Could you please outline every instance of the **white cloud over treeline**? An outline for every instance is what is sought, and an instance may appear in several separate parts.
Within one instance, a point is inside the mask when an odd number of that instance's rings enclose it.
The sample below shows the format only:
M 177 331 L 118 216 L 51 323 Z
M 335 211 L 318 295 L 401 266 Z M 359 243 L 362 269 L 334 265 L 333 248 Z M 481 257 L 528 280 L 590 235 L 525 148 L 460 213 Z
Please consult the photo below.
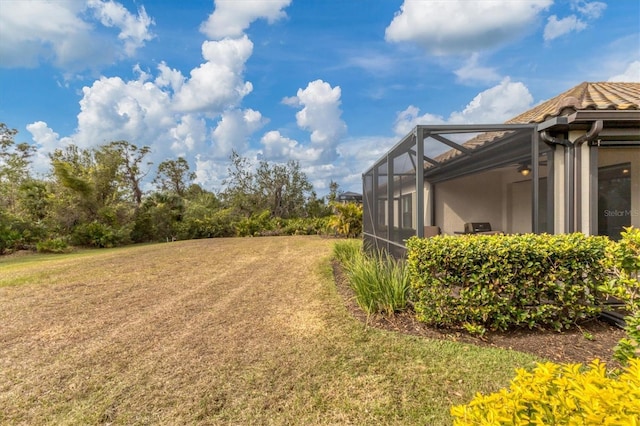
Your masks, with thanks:
M 280 126 L 271 124 L 270 117 L 246 104 L 255 86 L 246 76 L 247 65 L 257 47 L 245 32 L 254 21 L 262 20 L 272 24 L 287 19 L 286 9 L 292 0 L 215 0 L 213 12 L 203 18 L 199 30 L 207 39 L 201 41 L 200 59 L 188 69 L 181 69 L 159 58 L 152 69 L 135 64 L 130 76 L 114 75 L 96 78 L 82 88 L 74 134 L 61 136 L 44 121 L 34 121 L 26 127 L 40 148 L 36 162 L 45 165 L 48 152 L 70 143 L 86 148 L 116 140 L 127 140 L 139 146 L 151 145 L 154 163 L 179 156 L 187 158 L 200 183 L 217 190 L 224 177 L 229 156 L 233 149 L 245 156 L 273 161 L 297 160 L 320 194 L 332 179 L 347 189 L 359 189 L 361 173 L 417 124 L 501 123 L 531 108 L 536 101 L 522 79 L 502 75 L 498 68 L 488 64 L 491 51 L 522 37 L 533 28 L 542 29 L 553 5 L 553 0 L 487 1 L 448 0 L 436 1 L 405 0 L 382 35 L 390 46 L 408 42 L 420 46 L 425 55 L 452 58 L 451 72 L 460 83 L 477 85 L 479 89 L 451 113 L 421 112 L 418 99 L 390 114 L 388 133 L 353 137 L 343 116 L 343 97 L 351 88 L 319 77 L 291 88 L 289 93 L 274 94 L 274 104 L 279 102 L 291 107 L 291 123 Z M 133 13 L 114 0 L 56 1 L 25 0 L 13 2 L 18 6 L 1 14 L 0 63 L 4 66 L 35 66 L 46 61 L 66 72 L 133 56 L 152 38 L 154 21 L 141 6 Z M 549 16 L 543 36 L 549 41 L 590 24 L 606 11 L 600 3 L 574 0 L 568 17 Z M 611 73 L 611 81 L 640 81 L 640 61 L 627 62 Z M 351 60 L 363 67 L 375 67 L 380 74 L 390 75 L 395 63 L 368 54 Z M 10 37 L 3 36 L 11 29 Z

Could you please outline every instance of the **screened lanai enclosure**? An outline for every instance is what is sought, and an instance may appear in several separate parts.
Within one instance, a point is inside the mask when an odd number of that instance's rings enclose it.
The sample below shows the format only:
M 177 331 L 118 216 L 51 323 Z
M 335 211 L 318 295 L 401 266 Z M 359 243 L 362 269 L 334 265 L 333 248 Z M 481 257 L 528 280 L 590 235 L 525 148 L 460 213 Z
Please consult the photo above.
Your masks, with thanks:
M 427 237 L 439 234 L 453 235 L 469 233 L 562 233 L 581 232 L 587 235 L 605 235 L 615 240 L 627 226 L 640 227 L 640 83 L 613 82 L 597 83 L 584 82 L 502 124 L 490 125 L 418 125 L 363 174 L 363 226 L 365 247 L 374 250 L 384 250 L 398 256 L 405 255 L 405 241 L 412 236 Z
M 465 224 L 480 223 L 489 225 L 493 231 L 514 232 L 549 232 L 553 194 L 548 183 L 547 168 L 553 158 L 550 147 L 539 140 L 535 124 L 502 124 L 498 125 L 468 125 L 418 126 L 363 174 L 363 196 L 364 210 L 363 225 L 365 245 L 369 248 L 387 251 L 399 256 L 404 255 L 405 240 L 413 236 L 431 236 L 438 233 L 450 234 L 465 233 Z

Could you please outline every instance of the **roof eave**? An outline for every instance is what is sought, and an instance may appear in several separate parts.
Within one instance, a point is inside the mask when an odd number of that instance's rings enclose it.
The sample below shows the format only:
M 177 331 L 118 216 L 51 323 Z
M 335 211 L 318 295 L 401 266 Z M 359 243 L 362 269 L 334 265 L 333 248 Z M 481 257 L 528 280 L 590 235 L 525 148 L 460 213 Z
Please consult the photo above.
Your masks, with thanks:
M 538 131 L 566 131 L 572 128 L 580 128 L 586 124 L 598 120 L 602 120 L 607 127 L 607 122 L 612 123 L 618 123 L 631 124 L 640 123 L 640 110 L 580 110 L 569 115 L 563 116 L 553 117 L 537 125 Z

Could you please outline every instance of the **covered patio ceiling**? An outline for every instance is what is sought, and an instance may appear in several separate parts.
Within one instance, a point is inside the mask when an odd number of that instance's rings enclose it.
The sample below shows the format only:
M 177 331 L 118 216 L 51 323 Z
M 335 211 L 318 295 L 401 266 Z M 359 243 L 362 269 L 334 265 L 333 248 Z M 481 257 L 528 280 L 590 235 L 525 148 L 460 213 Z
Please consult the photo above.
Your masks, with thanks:
M 400 171 L 396 165 L 391 175 L 415 175 L 421 173 L 426 181 L 436 183 L 487 170 L 528 161 L 532 158 L 533 150 L 537 150 L 540 144 L 535 124 L 487 124 L 483 125 L 418 125 L 369 170 L 382 166 L 382 170 L 378 170 L 377 176 L 386 176 L 389 160 L 408 156 L 410 160 L 409 166 Z M 421 162 L 415 159 L 422 158 Z

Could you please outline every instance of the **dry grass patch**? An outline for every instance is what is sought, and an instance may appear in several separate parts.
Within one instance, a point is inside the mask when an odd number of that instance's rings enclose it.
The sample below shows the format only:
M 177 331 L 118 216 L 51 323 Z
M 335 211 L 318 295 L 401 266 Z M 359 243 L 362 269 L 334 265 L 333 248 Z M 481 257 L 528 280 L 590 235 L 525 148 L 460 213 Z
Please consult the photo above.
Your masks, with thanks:
M 507 384 L 515 367 L 531 365 L 533 358 L 525 354 L 430 340 L 365 328 L 348 314 L 333 284 L 330 257 L 333 240 L 310 237 L 257 238 L 199 240 L 52 256 L 34 255 L 26 258 L 0 260 L 0 423 L 23 424 L 448 424 L 448 406 L 468 401 L 476 391 L 491 392 Z

